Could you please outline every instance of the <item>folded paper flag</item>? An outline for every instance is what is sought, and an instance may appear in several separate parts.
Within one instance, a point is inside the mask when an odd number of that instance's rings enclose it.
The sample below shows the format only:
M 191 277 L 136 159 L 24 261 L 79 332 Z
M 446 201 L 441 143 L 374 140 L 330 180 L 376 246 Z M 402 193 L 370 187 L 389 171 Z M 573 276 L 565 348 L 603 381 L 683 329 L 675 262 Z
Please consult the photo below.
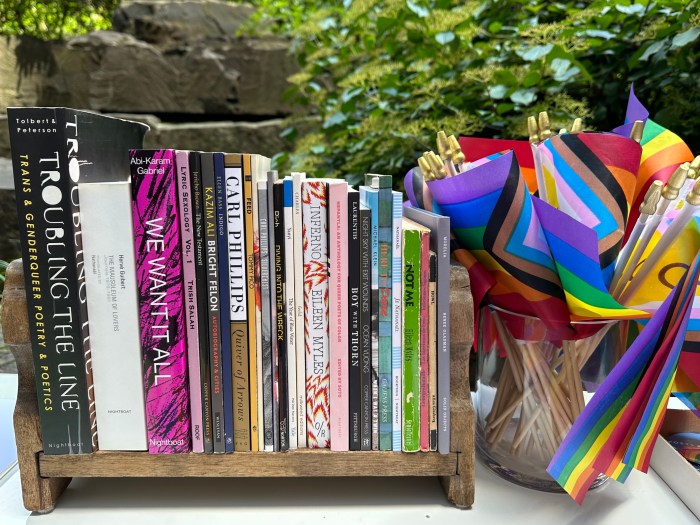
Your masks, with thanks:
M 641 147 L 631 139 L 608 133 L 577 133 L 554 136 L 542 142 L 538 147 L 545 183 L 547 187 L 546 195 L 549 203 L 595 231 L 598 238 L 598 250 L 605 286 L 609 286 L 614 270 L 614 264 L 621 247 L 628 216 L 628 211 L 633 197 L 641 152 Z
M 452 231 L 460 246 L 469 251 L 491 275 L 495 283 L 488 293 L 491 304 L 510 311 L 538 317 L 546 324 L 556 329 L 567 327 L 570 321 L 561 284 L 541 227 L 532 205 L 532 198 L 521 175 L 513 152 L 509 152 L 454 177 L 426 182 L 441 213 L 450 217 Z
M 700 272 L 700 259 L 697 254 L 690 267 L 673 291 L 664 301 L 616 366 L 607 377 L 575 422 L 551 461 L 547 471 L 578 503 L 582 502 L 589 487 L 599 474 L 607 474 L 623 482 L 632 468 L 647 471 L 653 445 L 660 429 L 678 364 L 680 352 L 688 322 Z
M 649 119 L 649 112 L 637 98 L 632 84 L 624 124 L 614 129 L 613 133 L 626 137 L 630 136 L 632 126 L 636 120 L 642 120 L 645 124 L 641 142 L 642 152 L 638 175 L 627 228 L 624 239 L 627 239 L 639 215 L 639 209 L 648 188 L 656 179 L 666 183 L 677 167 L 684 162 L 688 162 L 693 160 L 692 152 L 679 136 Z

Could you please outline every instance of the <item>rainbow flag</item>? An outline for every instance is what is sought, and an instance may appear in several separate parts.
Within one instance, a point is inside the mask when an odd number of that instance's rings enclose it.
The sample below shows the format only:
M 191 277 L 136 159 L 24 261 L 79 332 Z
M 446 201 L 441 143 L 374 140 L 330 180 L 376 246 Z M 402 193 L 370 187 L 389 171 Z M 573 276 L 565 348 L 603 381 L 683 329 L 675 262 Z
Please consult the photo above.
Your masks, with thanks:
M 538 317 L 554 329 L 566 328 L 570 321 L 564 295 L 558 275 L 537 216 L 533 209 L 532 198 L 522 177 L 514 155 L 512 151 L 455 176 L 427 182 L 433 201 L 433 206 L 437 205 L 441 213 L 450 217 L 452 232 L 461 247 L 468 251 L 491 276 L 494 284 L 489 291 L 489 302 L 507 310 Z
M 602 473 L 624 482 L 632 467 L 646 472 L 654 441 L 659 432 L 675 375 L 700 271 L 700 257 L 696 256 L 690 267 L 673 291 L 661 305 L 576 420 L 546 470 L 580 504 L 592 482 Z
M 634 195 L 629 215 L 628 226 L 624 236 L 625 242 L 639 216 L 639 208 L 650 185 L 656 180 L 666 183 L 677 167 L 684 162 L 693 160 L 692 152 L 679 136 L 649 119 L 649 112 L 637 98 L 632 84 L 630 91 L 624 124 L 614 129 L 613 133 L 629 138 L 634 121 L 639 120 L 646 122 L 641 142 L 642 152 Z
M 533 197 L 534 207 L 543 229 L 547 243 L 553 256 L 566 298 L 568 307 L 573 319 L 636 319 L 646 317 L 646 313 L 640 310 L 630 309 L 618 303 L 609 293 L 603 281 L 598 252 L 598 241 L 595 231 L 538 198 Z
M 549 203 L 595 231 L 598 238 L 598 253 L 606 287 L 611 280 L 614 270 L 614 264 L 620 250 L 627 221 L 629 207 L 633 197 L 641 153 L 641 146 L 630 139 L 607 133 L 578 133 L 557 135 L 545 140 L 538 146 L 545 183 L 547 187 L 546 195 Z

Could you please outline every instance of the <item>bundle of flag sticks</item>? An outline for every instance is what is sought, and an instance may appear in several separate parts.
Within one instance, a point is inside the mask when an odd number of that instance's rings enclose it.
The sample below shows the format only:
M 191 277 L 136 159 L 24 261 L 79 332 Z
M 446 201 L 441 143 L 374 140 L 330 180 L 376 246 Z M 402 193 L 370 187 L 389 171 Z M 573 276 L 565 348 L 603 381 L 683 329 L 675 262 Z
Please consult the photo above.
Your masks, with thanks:
M 632 92 L 625 124 L 610 133 L 586 132 L 580 119 L 558 133 L 552 131 L 547 113 L 528 118 L 528 141 L 504 141 L 437 135 L 437 154 L 427 151 L 404 179 L 410 203 L 451 217 L 454 256 L 469 268 L 475 304 L 495 307 L 483 309 L 481 337 L 505 358 L 493 404 L 485 420 L 488 442 L 493 445 L 507 438 L 511 453 L 536 452 L 544 461 L 562 453 L 562 442 L 579 421 L 601 416 L 587 413 L 580 373 L 616 321 L 637 321 L 645 325 L 652 316 L 667 316 L 654 338 L 639 339 L 650 348 L 644 358 L 670 360 L 667 368 L 642 368 L 637 376 L 624 377 L 627 390 L 618 394 L 626 407 L 633 395 L 651 402 L 653 392 L 668 384 L 668 392 L 700 391 L 700 352 L 679 351 L 689 328 L 685 350 L 700 330 L 700 309 L 692 310 L 696 288 L 686 285 L 691 294 L 673 293 L 700 249 L 700 232 L 694 218 L 700 205 L 700 185 L 694 186 L 700 163 L 678 136 L 653 122 Z M 581 478 L 559 483 L 580 501 L 592 481 L 591 472 L 611 474 L 611 465 L 598 460 L 579 471 Z M 517 316 L 538 319 L 547 335 L 534 340 L 524 329 Z M 640 420 L 631 419 L 619 449 L 631 446 Z M 659 421 L 666 404 L 649 407 L 653 421 Z M 659 430 L 653 424 L 643 429 L 645 439 Z M 672 299 L 672 307 L 661 312 L 661 305 Z M 595 451 L 577 458 L 600 458 Z M 618 356 L 625 350 L 625 341 L 619 342 Z

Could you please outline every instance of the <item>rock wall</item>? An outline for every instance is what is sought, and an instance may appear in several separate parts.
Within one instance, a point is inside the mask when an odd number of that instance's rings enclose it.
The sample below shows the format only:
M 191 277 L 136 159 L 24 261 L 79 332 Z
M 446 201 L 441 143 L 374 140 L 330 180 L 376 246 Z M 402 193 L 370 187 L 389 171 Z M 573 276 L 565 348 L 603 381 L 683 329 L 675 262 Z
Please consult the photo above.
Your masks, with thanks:
M 114 15 L 112 31 L 99 31 L 64 41 L 46 42 L 24 37 L 0 38 L 0 158 L 10 156 L 8 124 L 4 108 L 11 106 L 64 106 L 116 114 L 148 123 L 152 129 L 146 136 L 146 148 L 171 147 L 185 149 L 256 152 L 269 156 L 292 149 L 293 144 L 279 137 L 285 126 L 283 118 L 299 112 L 283 96 L 289 86 L 286 79 L 298 70 L 287 39 L 275 37 L 256 38 L 238 35 L 238 31 L 254 11 L 254 6 L 214 0 L 150 0 L 123 2 Z M 0 242 L 0 260 L 15 258 L 16 221 L 3 216 L 6 242 Z M 0 196 L 4 210 L 10 208 L 6 196 Z M 9 162 L 0 162 L 0 171 L 9 170 Z M 8 173 L 0 173 L 0 179 L 12 181 Z

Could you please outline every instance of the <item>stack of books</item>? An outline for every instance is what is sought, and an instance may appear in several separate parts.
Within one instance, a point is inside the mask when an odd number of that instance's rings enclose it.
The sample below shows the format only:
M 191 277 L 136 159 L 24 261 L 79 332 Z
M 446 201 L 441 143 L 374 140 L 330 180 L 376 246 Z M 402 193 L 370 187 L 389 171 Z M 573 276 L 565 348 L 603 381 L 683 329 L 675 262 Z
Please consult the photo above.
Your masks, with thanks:
M 63 108 L 8 108 L 8 113 L 42 434 L 46 454 L 90 453 L 95 450 L 147 450 L 151 453 L 282 451 L 306 447 L 339 450 L 449 451 L 449 293 L 450 219 L 403 205 L 401 193 L 392 190 L 392 176 L 369 174 L 357 191 L 338 179 L 312 179 L 299 172 L 281 178 L 263 155 L 140 149 L 147 128 L 141 124 Z

